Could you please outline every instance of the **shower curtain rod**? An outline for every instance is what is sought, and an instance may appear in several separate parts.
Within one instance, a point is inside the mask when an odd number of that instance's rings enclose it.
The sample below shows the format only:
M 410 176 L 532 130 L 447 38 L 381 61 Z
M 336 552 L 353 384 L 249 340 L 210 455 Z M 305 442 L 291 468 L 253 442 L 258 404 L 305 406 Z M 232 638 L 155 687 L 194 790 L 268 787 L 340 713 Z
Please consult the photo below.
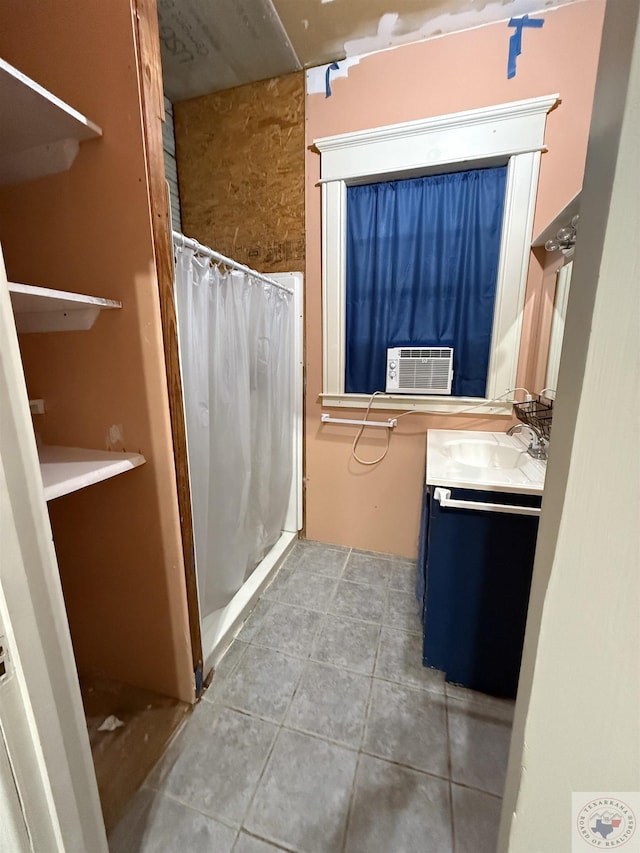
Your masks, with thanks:
M 218 261 L 228 266 L 246 273 L 270 285 L 291 295 L 293 294 L 293 290 L 283 285 L 268 277 L 257 272 L 245 265 L 231 259 L 214 250 L 201 244 L 193 238 L 189 238 L 177 231 L 172 231 L 173 242 L 178 245 L 189 248 L 201 255 Z

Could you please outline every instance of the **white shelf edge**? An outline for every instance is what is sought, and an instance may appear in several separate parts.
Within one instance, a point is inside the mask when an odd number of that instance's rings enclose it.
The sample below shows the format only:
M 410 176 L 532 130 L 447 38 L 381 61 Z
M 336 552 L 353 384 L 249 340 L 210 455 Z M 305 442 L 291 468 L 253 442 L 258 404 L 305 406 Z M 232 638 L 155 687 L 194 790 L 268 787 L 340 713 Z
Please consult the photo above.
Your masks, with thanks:
M 90 296 L 73 292 L 62 291 L 31 285 L 9 282 L 9 288 L 18 332 L 23 333 L 86 330 L 93 326 L 101 310 L 110 309 L 118 309 L 123 306 L 120 301 Z
M 74 448 L 49 445 L 38 447 L 45 500 L 49 501 L 119 475 L 140 466 L 146 462 L 145 458 L 140 454 Z
M 101 128 L 82 114 L 4 60 L 0 58 L 0 105 L 4 114 L 12 117 L 0 131 L 0 185 L 12 184 L 68 170 L 77 154 L 80 142 L 102 136 Z

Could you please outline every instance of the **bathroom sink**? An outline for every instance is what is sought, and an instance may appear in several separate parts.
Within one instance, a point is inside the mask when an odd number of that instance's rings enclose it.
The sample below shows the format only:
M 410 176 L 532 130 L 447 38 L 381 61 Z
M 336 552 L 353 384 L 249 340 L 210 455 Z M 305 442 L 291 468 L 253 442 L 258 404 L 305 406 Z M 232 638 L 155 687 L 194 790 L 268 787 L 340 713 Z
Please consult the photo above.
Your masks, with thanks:
M 453 441 L 445 443 L 445 450 L 455 462 L 478 468 L 489 469 L 512 469 L 522 467 L 527 461 L 526 448 L 499 444 L 495 440 L 490 441 L 471 439 L 462 439 L 457 441 Z
M 426 481 L 428 485 L 510 493 L 543 494 L 546 469 L 546 461 L 531 458 L 527 452 L 529 436 L 518 433 L 509 436 L 504 432 L 492 432 L 464 430 L 439 430 L 429 429 L 427 439 Z

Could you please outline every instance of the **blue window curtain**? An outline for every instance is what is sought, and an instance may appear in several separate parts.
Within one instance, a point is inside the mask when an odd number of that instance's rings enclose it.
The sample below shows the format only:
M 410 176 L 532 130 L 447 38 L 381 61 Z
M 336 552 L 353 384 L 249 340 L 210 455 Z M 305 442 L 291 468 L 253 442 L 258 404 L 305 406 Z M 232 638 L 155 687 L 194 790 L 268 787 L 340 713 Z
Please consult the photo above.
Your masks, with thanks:
M 345 390 L 349 393 L 369 393 L 385 389 L 386 347 L 416 345 L 455 347 L 452 395 L 485 397 L 493 318 L 507 166 L 350 187 L 347 191 L 346 350 Z

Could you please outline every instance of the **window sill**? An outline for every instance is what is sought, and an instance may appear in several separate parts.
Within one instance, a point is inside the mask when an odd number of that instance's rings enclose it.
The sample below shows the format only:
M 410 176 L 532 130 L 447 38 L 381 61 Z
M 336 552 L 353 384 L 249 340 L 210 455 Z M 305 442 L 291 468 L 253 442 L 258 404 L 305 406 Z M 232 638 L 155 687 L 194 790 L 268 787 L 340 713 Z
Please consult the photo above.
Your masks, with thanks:
M 457 397 L 379 394 L 375 397 L 371 406 L 371 410 L 414 411 L 427 414 L 448 414 L 457 415 L 469 413 L 478 416 L 512 416 L 512 403 L 504 401 L 493 401 L 485 399 Z M 320 394 L 323 406 L 330 408 L 367 408 L 371 397 L 364 394 L 330 393 Z

